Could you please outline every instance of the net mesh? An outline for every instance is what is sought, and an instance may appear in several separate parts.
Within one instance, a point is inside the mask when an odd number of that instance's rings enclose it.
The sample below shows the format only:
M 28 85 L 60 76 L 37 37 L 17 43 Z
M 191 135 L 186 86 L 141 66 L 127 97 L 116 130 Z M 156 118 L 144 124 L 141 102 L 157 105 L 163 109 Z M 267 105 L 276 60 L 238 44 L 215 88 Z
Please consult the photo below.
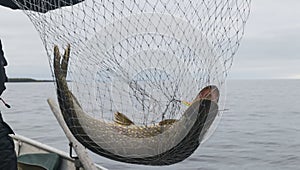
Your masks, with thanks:
M 85 112 L 98 119 L 109 122 L 113 120 L 114 112 L 120 112 L 124 114 L 137 125 L 149 126 L 166 119 L 180 119 L 187 108 L 181 101 L 192 101 L 201 89 L 209 85 L 216 85 L 220 90 L 221 94 L 219 110 L 224 108 L 225 79 L 232 64 L 233 56 L 237 50 L 244 32 L 243 29 L 249 14 L 250 0 L 118 0 L 86 0 L 75 5 L 70 1 L 59 1 L 53 10 L 43 13 L 34 12 L 30 10 L 34 8 L 38 11 L 47 11 L 49 4 L 46 0 L 40 0 L 38 4 L 31 0 L 23 0 L 27 3 L 15 2 L 23 8 L 40 34 L 46 49 L 51 68 L 53 64 L 53 48 L 55 44 L 62 48 L 71 45 L 71 50 L 68 73 L 69 87 L 78 100 Z M 60 4 L 69 4 L 70 6 L 60 8 Z

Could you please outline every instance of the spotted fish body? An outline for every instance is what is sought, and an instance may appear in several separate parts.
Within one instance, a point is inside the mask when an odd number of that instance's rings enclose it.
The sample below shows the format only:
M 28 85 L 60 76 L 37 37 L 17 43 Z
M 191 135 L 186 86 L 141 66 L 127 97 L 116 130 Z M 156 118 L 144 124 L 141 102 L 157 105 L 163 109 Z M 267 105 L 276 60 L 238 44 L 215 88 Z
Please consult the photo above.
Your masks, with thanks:
M 108 122 L 93 118 L 84 112 L 75 96 L 70 91 L 66 80 L 70 50 L 70 46 L 67 47 L 62 58 L 56 45 L 54 51 L 54 72 L 56 80 L 58 101 L 65 121 L 75 138 L 86 147 L 92 151 L 102 156 L 115 160 L 129 163 L 151 165 L 170 165 L 182 161 L 193 153 L 199 145 L 208 128 L 209 128 L 218 112 L 218 105 L 211 100 L 206 99 L 196 100 L 185 112 L 179 120 L 167 120 L 151 126 L 137 126 L 125 116 L 119 112 L 115 116 L 115 122 Z
M 171 125 L 162 125 L 164 126 L 157 125 L 147 126 L 149 127 L 140 126 L 130 125 L 132 126 L 124 127 L 123 125 L 119 125 L 115 124 L 116 125 L 112 125 L 121 135 L 125 135 L 129 137 L 136 138 L 145 138 L 149 137 L 156 136 L 159 134 L 163 133 L 164 131 L 168 130 Z

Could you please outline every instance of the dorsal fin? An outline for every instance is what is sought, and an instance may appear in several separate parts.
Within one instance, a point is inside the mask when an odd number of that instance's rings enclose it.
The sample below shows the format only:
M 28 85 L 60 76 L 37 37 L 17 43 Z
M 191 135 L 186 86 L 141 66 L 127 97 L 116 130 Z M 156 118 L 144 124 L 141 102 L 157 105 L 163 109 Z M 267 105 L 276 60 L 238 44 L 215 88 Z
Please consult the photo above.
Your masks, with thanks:
M 159 123 L 160 126 L 166 125 L 170 125 L 178 121 L 177 119 L 166 119 L 164 120 L 163 120 L 160 122 Z
M 128 117 L 123 114 L 119 112 L 115 112 L 114 115 L 114 122 L 118 124 L 126 126 L 133 125 L 135 124 L 128 118 Z

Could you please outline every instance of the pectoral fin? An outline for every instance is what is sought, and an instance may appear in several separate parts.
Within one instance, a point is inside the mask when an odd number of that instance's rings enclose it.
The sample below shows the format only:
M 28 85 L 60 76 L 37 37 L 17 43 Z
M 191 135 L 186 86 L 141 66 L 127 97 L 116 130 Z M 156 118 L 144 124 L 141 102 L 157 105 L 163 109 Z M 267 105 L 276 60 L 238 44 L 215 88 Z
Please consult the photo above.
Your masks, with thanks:
M 170 125 L 178 121 L 179 120 L 173 119 L 167 119 L 163 120 L 160 122 L 159 123 L 160 126 L 166 125 Z
M 134 124 L 128 117 L 123 114 L 119 112 L 115 112 L 114 115 L 114 122 L 121 125 L 127 126 L 134 125 Z

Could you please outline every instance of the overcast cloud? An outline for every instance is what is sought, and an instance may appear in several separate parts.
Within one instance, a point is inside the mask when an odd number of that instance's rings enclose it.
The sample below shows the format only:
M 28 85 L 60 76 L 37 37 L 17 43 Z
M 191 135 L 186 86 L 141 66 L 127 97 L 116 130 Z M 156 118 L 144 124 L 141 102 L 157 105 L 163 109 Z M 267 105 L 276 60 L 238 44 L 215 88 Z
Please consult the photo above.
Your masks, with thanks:
M 244 79 L 255 78 L 263 79 L 280 78 L 300 78 L 300 59 L 299 55 L 300 45 L 300 1 L 294 0 L 252 0 L 251 11 L 249 19 L 245 29 L 245 35 L 243 39 L 239 50 L 237 54 L 234 58 L 234 63 L 230 74 L 230 78 L 240 78 Z
M 300 0 L 252 0 L 251 11 L 249 19 L 245 29 L 245 34 L 237 54 L 234 58 L 234 63 L 229 74 L 229 78 L 234 79 L 260 79 L 283 78 L 300 78 L 300 59 L 299 55 L 300 47 Z M 9 61 L 8 74 L 11 77 L 17 77 L 50 78 L 51 74 L 45 50 L 36 30 L 24 13 L 20 11 L 14 11 L 0 6 L 0 37 L 2 40 L 6 57 Z

